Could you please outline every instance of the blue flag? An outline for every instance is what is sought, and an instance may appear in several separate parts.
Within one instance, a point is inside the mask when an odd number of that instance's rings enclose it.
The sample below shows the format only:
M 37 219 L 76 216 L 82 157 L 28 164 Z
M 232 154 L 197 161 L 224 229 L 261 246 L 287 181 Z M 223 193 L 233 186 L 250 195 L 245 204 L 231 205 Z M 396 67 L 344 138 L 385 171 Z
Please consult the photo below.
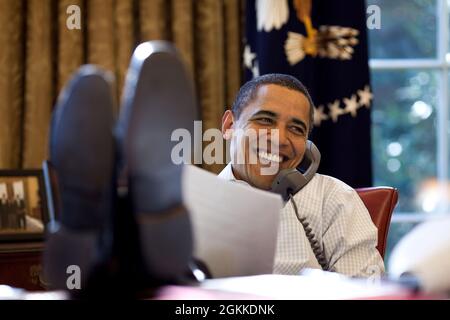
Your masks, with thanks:
M 309 90 L 315 105 L 314 129 L 311 138 L 322 153 L 322 161 L 318 172 L 333 176 L 354 187 L 367 187 L 372 185 L 370 109 L 372 97 L 369 74 L 365 4 L 365 0 L 313 0 L 247 0 L 246 9 L 246 31 L 243 58 L 246 80 L 266 73 L 283 73 L 292 75 L 299 79 Z

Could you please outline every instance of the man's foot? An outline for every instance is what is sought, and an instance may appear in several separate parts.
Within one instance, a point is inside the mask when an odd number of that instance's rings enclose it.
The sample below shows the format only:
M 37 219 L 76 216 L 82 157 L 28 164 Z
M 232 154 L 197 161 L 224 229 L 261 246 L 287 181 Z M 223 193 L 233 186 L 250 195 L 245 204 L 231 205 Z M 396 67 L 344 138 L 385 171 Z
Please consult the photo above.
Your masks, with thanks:
M 148 281 L 165 282 L 179 282 L 186 273 L 192 258 L 192 239 L 190 219 L 187 211 L 182 204 L 181 180 L 182 166 L 174 164 L 171 158 L 172 148 L 179 141 L 171 142 L 171 136 L 174 130 L 181 128 L 188 129 L 192 136 L 194 122 L 197 118 L 197 108 L 193 86 L 179 55 L 171 44 L 161 41 L 154 41 L 140 44 L 134 52 L 126 80 L 121 111 L 116 132 L 121 150 L 122 164 L 128 178 L 128 197 L 135 221 L 139 253 L 143 263 Z
M 50 137 L 50 159 L 48 168 L 55 179 L 53 182 L 54 208 L 56 223 L 51 224 L 47 236 L 45 258 L 45 275 L 52 288 L 67 289 L 67 285 L 76 285 L 77 278 L 67 279 L 79 269 L 81 278 L 79 282 L 82 290 L 88 285 L 93 272 L 111 249 L 112 202 L 115 184 L 113 180 L 114 165 L 113 112 L 113 98 L 111 86 L 112 80 L 111 76 L 93 66 L 88 65 L 81 68 L 75 75 L 60 96 L 52 118 Z

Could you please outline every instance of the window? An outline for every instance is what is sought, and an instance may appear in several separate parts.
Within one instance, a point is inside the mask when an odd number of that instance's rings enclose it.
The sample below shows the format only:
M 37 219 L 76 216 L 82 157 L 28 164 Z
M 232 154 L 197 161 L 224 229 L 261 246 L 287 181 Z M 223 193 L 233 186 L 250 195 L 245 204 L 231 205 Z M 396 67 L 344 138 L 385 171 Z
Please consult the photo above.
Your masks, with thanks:
M 399 202 L 393 217 L 389 235 L 386 262 L 392 248 L 402 236 L 420 222 L 449 213 L 450 186 L 449 182 L 449 143 L 450 133 L 449 114 L 450 28 L 448 19 L 450 0 L 367 0 L 367 5 L 378 5 L 381 11 L 381 29 L 369 30 L 369 50 L 372 88 L 374 95 L 372 114 L 372 145 L 374 169 L 374 184 L 393 186 L 399 188 Z

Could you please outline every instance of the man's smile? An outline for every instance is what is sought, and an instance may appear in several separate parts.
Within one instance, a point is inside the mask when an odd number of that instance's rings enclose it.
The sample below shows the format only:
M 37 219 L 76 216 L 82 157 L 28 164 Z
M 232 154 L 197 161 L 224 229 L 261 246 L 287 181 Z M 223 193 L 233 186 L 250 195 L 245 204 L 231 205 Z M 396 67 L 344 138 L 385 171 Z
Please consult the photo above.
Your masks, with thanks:
M 279 163 L 280 164 L 285 163 L 290 160 L 291 160 L 292 157 L 290 157 L 286 154 L 282 152 L 276 152 L 273 153 L 269 150 L 263 149 L 259 149 L 259 148 L 253 151 L 256 153 L 258 157 L 262 159 L 266 162 L 268 161 L 273 162 Z
M 276 154 L 269 153 L 264 151 L 259 151 L 258 154 L 259 157 L 267 161 L 275 162 L 280 163 L 283 161 L 283 157 Z

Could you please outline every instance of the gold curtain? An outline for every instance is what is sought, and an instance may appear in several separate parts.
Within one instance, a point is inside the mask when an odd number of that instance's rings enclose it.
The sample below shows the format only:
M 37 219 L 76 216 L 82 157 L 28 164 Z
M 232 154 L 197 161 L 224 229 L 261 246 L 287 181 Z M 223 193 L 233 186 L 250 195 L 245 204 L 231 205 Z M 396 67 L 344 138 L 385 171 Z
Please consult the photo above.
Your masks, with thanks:
M 42 162 L 48 155 L 48 132 L 51 113 L 59 92 L 74 71 L 83 63 L 94 63 L 115 73 L 117 99 L 119 99 L 130 57 L 135 46 L 142 41 L 161 39 L 172 41 L 179 49 L 195 81 L 203 123 L 203 129 L 220 128 L 221 116 L 227 105 L 231 103 L 241 83 L 241 26 L 242 0 L 0 0 L 0 168 L 39 168 Z M 81 14 L 81 29 L 68 30 L 66 23 L 70 13 L 66 12 L 70 5 L 79 6 Z M 218 172 L 223 165 L 204 166 L 211 171 Z

